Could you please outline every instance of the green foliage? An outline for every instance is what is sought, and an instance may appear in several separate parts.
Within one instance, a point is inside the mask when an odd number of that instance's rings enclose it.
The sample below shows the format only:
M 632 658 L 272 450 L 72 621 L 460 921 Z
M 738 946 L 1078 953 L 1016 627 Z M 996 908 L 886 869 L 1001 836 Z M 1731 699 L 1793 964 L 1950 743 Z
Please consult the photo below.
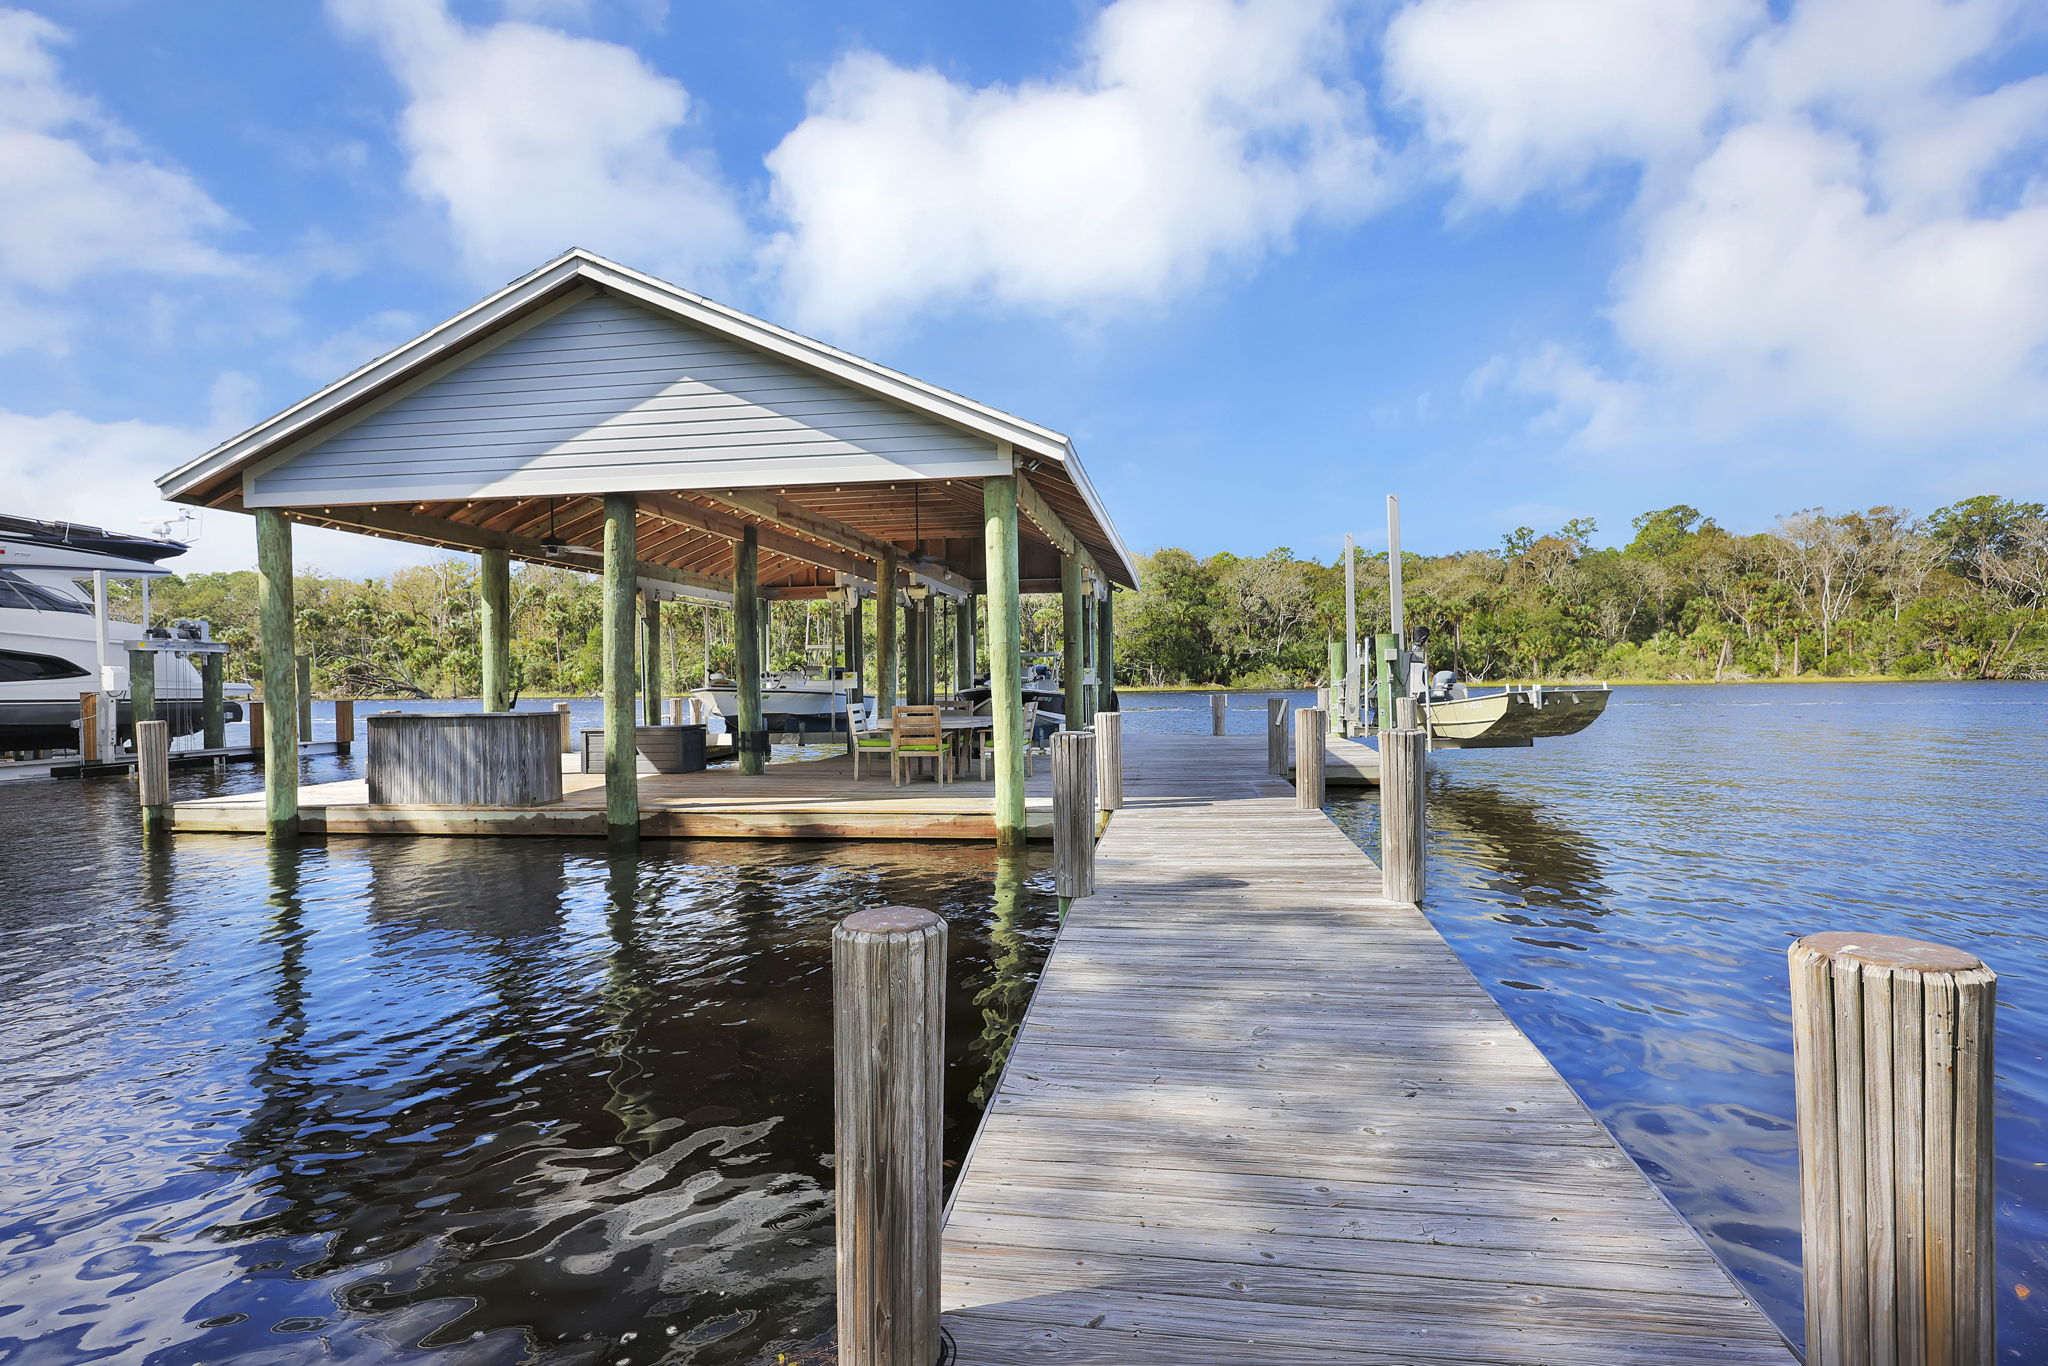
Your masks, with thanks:
M 1814 508 L 1789 515 L 1769 532 L 1738 537 L 1686 503 L 1644 513 L 1633 520 L 1633 538 L 1621 549 L 1592 549 L 1592 520 L 1578 518 L 1549 533 L 1518 527 L 1493 550 L 1404 559 L 1406 614 L 1411 636 L 1424 635 L 1431 668 L 1453 668 L 1474 681 L 1529 676 L 1692 679 L 1883 674 L 1952 678 L 2048 677 L 2048 519 L 2041 506 L 1988 497 L 1965 500 L 1920 524 L 1895 507 L 1837 514 Z M 1343 570 L 1277 550 L 1254 560 L 1222 555 L 1205 560 L 1169 548 L 1141 565 L 1145 591 L 1119 602 L 1119 674 L 1127 684 L 1315 684 L 1325 672 L 1324 640 L 1343 630 Z M 1362 635 L 1388 630 L 1385 557 L 1361 557 L 1357 609 Z
M 1479 681 L 1532 676 L 1695 679 L 1880 674 L 1935 678 L 2048 678 L 2048 508 L 1989 496 L 1963 500 L 1920 522 L 1896 507 L 1838 514 L 1803 509 L 1762 534 L 1733 535 L 1685 503 L 1641 514 L 1625 548 L 1592 548 L 1593 522 L 1580 518 L 1546 534 L 1520 527 L 1496 548 L 1403 560 L 1410 637 L 1425 637 L 1429 663 Z M 1343 566 L 1299 558 L 1284 547 L 1254 558 L 1222 553 L 1203 559 L 1170 547 L 1141 560 L 1142 591 L 1117 598 L 1118 679 L 1126 685 L 1307 685 L 1322 680 L 1327 642 L 1343 634 Z M 473 696 L 479 685 L 478 602 L 473 562 L 451 558 L 365 582 L 305 574 L 296 583 L 300 648 L 314 655 L 316 688 L 336 695 Z M 514 686 L 530 695 L 590 695 L 601 685 L 602 610 L 596 578 L 564 567 L 527 565 L 513 571 Z M 229 677 L 250 679 L 256 670 L 256 575 L 245 571 L 167 579 L 152 590 L 158 617 L 203 617 L 230 647 Z M 735 664 L 730 614 L 724 609 L 673 603 L 664 609 L 666 681 L 677 692 Z M 773 604 L 768 661 L 776 669 L 835 657 L 840 613 L 824 601 Z M 1360 555 L 1356 610 L 1362 636 L 1389 630 L 1385 555 Z M 1024 602 L 1024 648 L 1053 654 L 1060 649 L 1060 601 L 1035 595 Z M 876 656 L 872 604 L 863 630 L 870 667 Z

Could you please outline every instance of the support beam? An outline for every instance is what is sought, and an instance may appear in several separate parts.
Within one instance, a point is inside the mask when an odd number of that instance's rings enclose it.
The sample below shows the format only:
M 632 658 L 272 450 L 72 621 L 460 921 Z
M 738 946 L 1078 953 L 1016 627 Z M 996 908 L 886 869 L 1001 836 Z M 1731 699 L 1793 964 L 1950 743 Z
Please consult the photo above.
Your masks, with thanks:
M 202 744 L 207 749 L 220 749 L 226 747 L 224 671 L 224 655 L 217 652 L 209 652 L 200 657 L 201 688 Z
M 296 508 L 281 510 L 294 522 L 470 552 L 503 546 L 513 559 L 587 571 L 598 571 L 598 561 L 590 556 L 555 554 L 537 539 L 417 514 L 374 506 L 333 509 Z M 729 596 L 730 581 L 642 560 L 635 565 L 635 576 L 695 591 L 707 600 L 725 603 Z
M 768 743 L 762 708 L 761 680 L 762 668 L 762 605 L 756 593 L 758 546 L 754 527 L 745 527 L 736 550 L 734 570 L 737 720 L 736 748 L 742 774 L 763 773 Z
M 1064 703 L 1067 729 L 1081 731 L 1092 719 L 1092 713 L 1088 710 L 1084 678 L 1086 666 L 1085 629 L 1086 590 L 1083 581 L 1083 564 L 1078 556 L 1068 555 L 1062 559 L 1062 627 Z
M 132 722 L 136 725 L 156 719 L 156 651 L 132 648 L 128 651 L 129 665 L 129 690 Z
M 976 674 L 975 624 L 976 595 L 970 593 L 955 604 L 953 638 L 955 687 L 957 691 L 973 686 Z
M 643 593 L 641 608 L 641 639 L 640 656 L 641 686 L 647 725 L 661 725 L 664 690 L 661 632 L 661 601 L 652 593 Z
M 715 492 L 693 491 L 695 495 L 778 523 L 782 527 L 877 563 L 891 548 L 890 544 L 837 520 L 798 505 L 788 499 L 764 490 L 722 490 Z M 945 567 L 926 565 L 905 570 L 906 578 L 922 578 L 964 593 L 972 591 L 972 580 Z
M 831 570 L 865 576 L 872 568 L 869 560 L 772 527 L 760 526 L 670 494 L 644 493 L 639 495 L 640 505 L 645 512 L 675 524 L 711 534 L 737 543 L 746 528 L 755 531 L 757 550 Z
M 1087 548 L 1068 527 L 1026 477 L 1019 475 L 1016 479 L 1018 490 L 1017 500 L 1020 512 L 1040 529 L 1045 536 L 1063 556 L 1079 561 L 1082 569 L 1104 582 L 1108 580 Z
M 263 734 L 266 828 L 272 842 L 295 841 L 298 831 L 298 746 L 296 692 L 297 680 L 293 600 L 293 573 L 290 521 L 277 509 L 258 509 L 255 514 L 257 536 L 260 661 L 265 705 Z
M 851 714 L 858 715 L 867 695 L 864 684 L 865 660 L 865 630 L 863 600 L 859 592 L 852 592 L 844 619 L 843 627 L 846 633 L 844 661 L 848 684 L 847 700 Z
M 895 550 L 891 547 L 880 562 L 877 581 L 880 586 L 876 599 L 876 714 L 878 719 L 889 719 L 898 699 L 897 682 L 898 655 L 896 590 L 894 586 L 897 569 Z
M 1115 712 L 1121 710 L 1115 687 L 1114 615 L 1114 594 L 1105 592 L 1097 602 L 1097 640 L 1098 711 Z
M 633 494 L 606 494 L 604 498 L 603 623 L 603 674 L 607 824 L 613 835 L 637 836 L 639 826 L 634 655 L 636 535 L 637 513 Z
M 1020 480 L 1015 476 L 995 476 L 983 480 L 988 631 L 995 782 L 995 820 L 998 849 L 1008 852 L 1022 852 L 1027 838 L 1021 684 L 1021 608 L 1019 580 L 1017 491 Z
M 480 552 L 479 579 L 481 670 L 481 707 L 486 713 L 510 709 L 511 671 L 510 556 L 504 547 L 489 547 Z

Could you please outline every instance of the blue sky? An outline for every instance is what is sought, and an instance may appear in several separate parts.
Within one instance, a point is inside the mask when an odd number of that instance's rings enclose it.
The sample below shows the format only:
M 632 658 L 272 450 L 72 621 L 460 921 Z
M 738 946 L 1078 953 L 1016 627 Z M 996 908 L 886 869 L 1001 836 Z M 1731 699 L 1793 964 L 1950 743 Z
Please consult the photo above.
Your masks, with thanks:
M 1634 513 L 1684 500 L 1743 530 L 1807 505 L 1932 507 L 1979 491 L 2048 498 L 2048 10 L 2014 0 L 1406 0 L 1119 0 L 1107 5 L 514 0 L 51 0 L 0 14 L 0 506 L 126 527 L 156 513 L 151 478 L 577 244 L 1070 433 L 1132 546 L 1332 554 L 1347 529 L 1378 542 L 1383 493 L 1402 493 L 1409 549 L 1448 551 L 1585 515 L 1621 541 Z M 332 533 L 306 536 L 301 558 L 337 572 L 376 572 L 414 552 Z M 235 567 L 251 555 L 245 518 L 210 514 L 188 567 Z

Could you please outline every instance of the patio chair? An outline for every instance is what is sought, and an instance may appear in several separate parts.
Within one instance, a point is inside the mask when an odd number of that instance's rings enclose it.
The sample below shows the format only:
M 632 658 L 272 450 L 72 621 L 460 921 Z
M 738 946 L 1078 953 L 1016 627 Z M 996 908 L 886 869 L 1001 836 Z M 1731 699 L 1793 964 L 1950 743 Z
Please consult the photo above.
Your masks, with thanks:
M 865 710 L 856 712 L 849 708 L 847 718 L 852 737 L 853 779 L 859 781 L 862 754 L 867 752 L 879 760 L 883 754 L 892 752 L 893 746 L 891 732 L 868 725 Z M 894 765 L 892 757 L 891 766 L 893 777 Z
M 1021 742 L 1023 746 L 1024 765 L 1027 776 L 1031 773 L 1032 738 L 1037 722 L 1038 702 L 1028 702 L 1023 705 L 1021 723 Z M 989 755 L 992 749 L 992 734 L 985 737 L 979 756 L 980 760 L 979 773 L 982 780 L 987 780 Z
M 902 769 L 910 763 L 928 760 L 935 765 L 935 780 L 941 784 L 948 782 L 953 748 L 950 738 L 944 730 L 941 710 L 935 705 L 894 708 L 890 733 L 892 778 L 898 786 L 902 784 Z

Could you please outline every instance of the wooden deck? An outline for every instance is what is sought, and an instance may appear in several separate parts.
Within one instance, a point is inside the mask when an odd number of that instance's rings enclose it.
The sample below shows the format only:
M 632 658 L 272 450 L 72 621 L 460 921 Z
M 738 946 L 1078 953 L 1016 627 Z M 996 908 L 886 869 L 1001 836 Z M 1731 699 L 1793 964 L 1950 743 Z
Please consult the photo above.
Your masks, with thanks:
M 949 1208 L 944 1249 L 944 1321 L 962 1365 L 1323 1366 L 1327 1363 L 1773 1363 L 1796 1360 L 1783 1340 L 1415 909 L 1381 900 L 1377 868 L 1322 814 L 1294 810 L 1291 786 L 1264 777 L 1264 738 L 1128 736 L 1125 805 L 1099 847 L 1099 893 L 1072 907 Z
M 640 774 L 641 832 L 643 836 L 692 838 L 994 840 L 993 783 L 965 780 L 938 786 L 924 773 L 899 787 L 890 783 L 887 758 L 862 760 L 861 779 L 854 782 L 850 755 L 771 764 L 761 775 L 749 776 L 728 768 L 683 775 Z M 370 805 L 365 781 L 358 779 L 301 787 L 301 830 L 313 834 L 394 835 L 603 836 L 606 829 L 603 775 L 577 773 L 565 762 L 563 801 L 540 807 Z M 260 791 L 176 804 L 171 818 L 174 831 L 263 832 L 264 797 Z M 1027 811 L 1034 838 L 1050 838 L 1051 807 L 1048 763 L 1041 755 L 1027 784 Z

